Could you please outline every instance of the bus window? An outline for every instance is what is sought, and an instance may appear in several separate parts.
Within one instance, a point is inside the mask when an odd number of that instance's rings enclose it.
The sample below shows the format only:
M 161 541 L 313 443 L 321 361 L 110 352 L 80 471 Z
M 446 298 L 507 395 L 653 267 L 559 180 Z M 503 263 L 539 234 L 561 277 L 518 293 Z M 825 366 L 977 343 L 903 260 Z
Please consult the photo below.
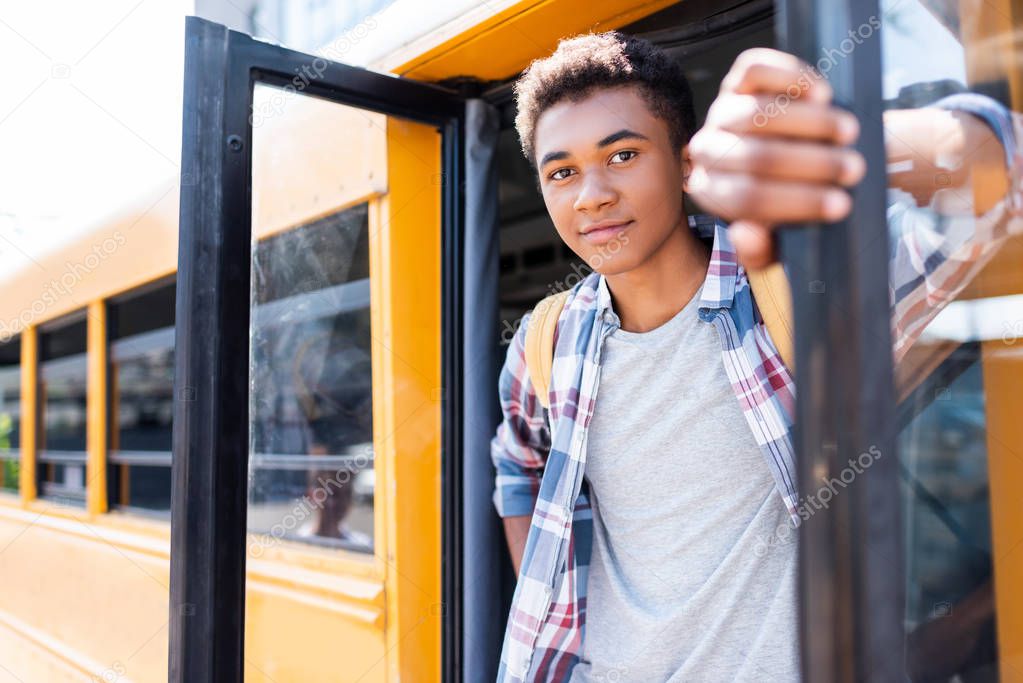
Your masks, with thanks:
M 108 485 L 110 507 L 141 511 L 157 512 L 165 517 L 170 512 L 171 439 L 173 403 L 175 289 L 174 282 L 155 284 L 119 297 L 108 304 L 109 337 L 110 341 L 108 387 L 110 424 Z
M 951 115 L 948 108 L 975 106 L 966 93 L 980 94 L 1017 112 L 1023 103 L 1011 18 L 1019 11 L 1002 1 L 883 0 L 881 30 L 885 141 L 889 166 L 888 214 L 894 291 L 893 335 L 899 434 L 898 440 L 906 596 L 907 672 L 913 680 L 998 680 L 1000 662 L 1019 644 L 1019 636 L 1001 623 L 1018 581 L 1009 564 L 995 565 L 1019 541 L 1006 505 L 1015 505 L 1019 466 L 1018 387 L 1023 377 L 1023 344 L 1017 331 L 1023 317 L 1023 278 L 1019 269 L 1020 237 L 1006 237 L 1008 183 L 1005 151 L 978 113 Z
M 19 434 L 21 410 L 20 409 L 21 383 L 20 362 L 20 338 L 16 337 L 0 345 L 0 491 L 19 492 L 19 475 L 20 445 Z
M 249 528 L 269 544 L 286 539 L 324 543 L 362 552 L 372 552 L 374 538 L 374 474 L 369 261 L 369 205 L 363 200 L 341 209 L 337 205 L 372 190 L 373 169 L 382 169 L 378 156 L 387 117 L 258 84 L 254 98 L 253 151 L 253 227 L 250 329 L 250 434 Z M 337 135 L 346 129 L 356 135 Z
M 71 505 L 85 506 L 87 358 L 87 321 L 84 311 L 42 327 L 39 339 L 40 348 L 39 381 L 40 431 L 38 461 L 39 493 L 41 498 Z

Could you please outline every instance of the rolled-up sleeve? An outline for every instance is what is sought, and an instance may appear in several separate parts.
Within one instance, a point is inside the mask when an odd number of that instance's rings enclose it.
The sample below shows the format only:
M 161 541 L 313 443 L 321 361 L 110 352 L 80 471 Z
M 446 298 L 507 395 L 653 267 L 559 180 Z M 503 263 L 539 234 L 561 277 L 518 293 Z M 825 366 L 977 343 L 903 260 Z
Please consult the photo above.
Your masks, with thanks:
M 544 408 L 539 402 L 530 380 L 525 361 L 525 333 L 530 319 L 527 313 L 512 339 L 499 378 L 498 387 L 503 419 L 491 441 L 491 456 L 496 472 L 493 500 L 496 510 L 501 517 L 531 515 L 535 505 L 546 460 L 550 447 L 550 435 Z

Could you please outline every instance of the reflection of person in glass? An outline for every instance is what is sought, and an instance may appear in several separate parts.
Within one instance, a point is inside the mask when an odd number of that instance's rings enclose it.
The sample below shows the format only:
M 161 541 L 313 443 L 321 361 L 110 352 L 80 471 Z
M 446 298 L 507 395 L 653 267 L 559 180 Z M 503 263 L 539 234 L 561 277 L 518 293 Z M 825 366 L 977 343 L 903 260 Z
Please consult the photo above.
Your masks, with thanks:
M 308 340 L 300 347 L 294 361 L 295 383 L 299 390 L 299 399 L 310 428 L 309 454 L 314 457 L 350 455 L 351 448 L 372 442 L 371 363 L 369 352 L 353 341 L 363 337 L 353 330 L 353 323 L 348 316 L 338 316 L 332 323 L 329 331 Z M 349 463 L 327 469 L 309 470 L 307 496 L 314 504 L 313 515 L 316 520 L 313 532 L 316 536 L 339 539 L 365 547 L 372 544 L 370 536 L 349 527 L 345 522 L 351 510 L 353 499 L 353 483 L 358 470 Z

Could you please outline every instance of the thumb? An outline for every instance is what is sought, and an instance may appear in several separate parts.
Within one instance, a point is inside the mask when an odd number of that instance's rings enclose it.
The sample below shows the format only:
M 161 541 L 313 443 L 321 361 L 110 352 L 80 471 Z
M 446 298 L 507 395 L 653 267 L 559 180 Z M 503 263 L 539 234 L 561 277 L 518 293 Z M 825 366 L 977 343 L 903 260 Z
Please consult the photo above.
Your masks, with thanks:
M 777 259 L 777 253 L 773 231 L 768 225 L 752 221 L 740 220 L 730 224 L 728 228 L 728 236 L 735 250 L 739 262 L 748 270 L 758 270 L 773 264 Z

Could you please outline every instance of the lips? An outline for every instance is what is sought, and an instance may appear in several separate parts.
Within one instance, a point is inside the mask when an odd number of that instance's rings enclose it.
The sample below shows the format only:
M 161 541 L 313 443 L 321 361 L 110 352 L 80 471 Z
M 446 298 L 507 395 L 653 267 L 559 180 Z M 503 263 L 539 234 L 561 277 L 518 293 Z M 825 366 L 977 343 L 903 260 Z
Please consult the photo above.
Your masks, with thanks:
M 616 222 L 610 221 L 604 221 L 586 227 L 582 232 L 582 237 L 589 242 L 595 244 L 603 244 L 610 241 L 626 230 L 632 225 L 633 221 L 620 221 Z

